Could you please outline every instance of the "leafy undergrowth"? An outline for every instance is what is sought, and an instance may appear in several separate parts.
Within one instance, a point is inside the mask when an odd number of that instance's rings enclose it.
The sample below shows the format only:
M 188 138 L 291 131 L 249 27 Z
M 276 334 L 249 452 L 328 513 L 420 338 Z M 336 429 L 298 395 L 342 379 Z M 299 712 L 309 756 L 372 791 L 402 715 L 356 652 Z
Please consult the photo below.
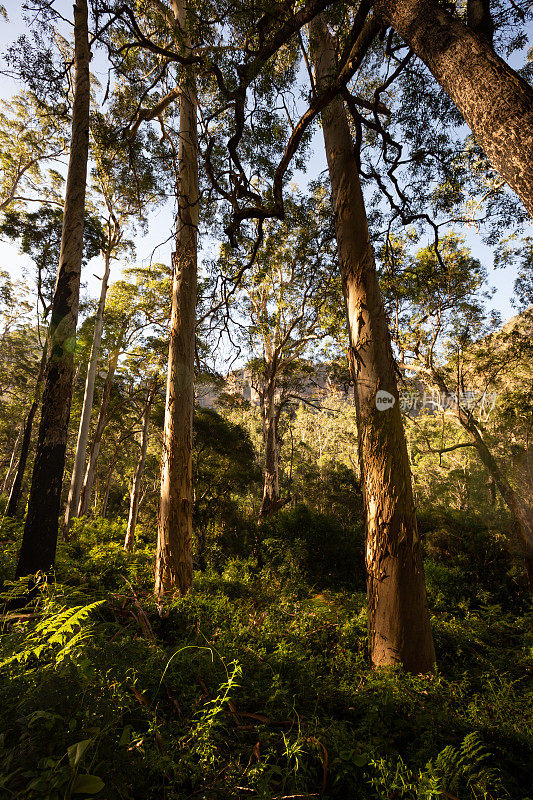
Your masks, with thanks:
M 489 602 L 473 607 L 460 596 L 453 602 L 454 575 L 443 567 L 430 570 L 430 591 L 437 607 L 433 620 L 439 667 L 435 675 L 414 678 L 399 671 L 371 672 L 367 662 L 365 602 L 362 593 L 325 591 L 300 583 L 278 583 L 271 573 L 254 573 L 247 562 L 232 561 L 223 574 L 197 574 L 194 591 L 159 610 L 151 595 L 151 554 L 148 548 L 128 556 L 120 550 L 120 529 L 84 529 L 78 543 L 61 548 L 55 585 L 44 585 L 30 607 L 4 613 L 0 641 L 0 797 L 25 800 L 104 799 L 264 798 L 321 797 L 332 800 L 509 798 L 524 800 L 531 796 L 533 755 L 531 729 L 533 701 L 531 616 L 514 605 L 511 611 Z M 22 587 L 5 583 L 4 598 Z M 4 556 L 3 577 L 7 576 L 9 556 Z

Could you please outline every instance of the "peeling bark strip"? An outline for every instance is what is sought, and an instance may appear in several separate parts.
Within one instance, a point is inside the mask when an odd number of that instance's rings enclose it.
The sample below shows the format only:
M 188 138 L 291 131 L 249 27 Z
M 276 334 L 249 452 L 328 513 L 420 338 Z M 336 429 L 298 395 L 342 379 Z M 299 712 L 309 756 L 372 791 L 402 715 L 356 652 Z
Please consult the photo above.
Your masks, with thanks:
M 397 32 L 425 64 L 456 105 L 494 168 L 522 200 L 529 213 L 533 217 L 533 88 L 496 54 L 489 43 L 487 24 L 480 35 L 449 14 L 433 0 L 372 0 L 372 5 Z
M 192 436 L 194 401 L 194 372 L 197 277 L 197 242 L 199 193 L 198 174 L 197 115 L 196 77 L 193 66 L 183 66 L 179 98 L 180 106 L 179 183 L 176 251 L 173 255 L 173 277 L 171 323 L 161 470 L 161 489 L 155 573 L 155 593 L 158 598 L 178 590 L 184 595 L 192 584 L 193 567 L 192 562 L 192 516 L 193 500 L 192 477 Z M 187 33 L 186 9 L 183 2 L 172 2 L 174 14 L 184 42 L 185 49 L 191 49 Z
M 90 77 L 89 69 L 90 53 L 88 38 L 88 12 L 86 0 L 76 0 L 74 8 L 75 72 L 71 146 L 67 179 L 60 257 L 52 308 L 40 425 L 25 527 L 16 573 L 17 577 L 33 574 L 38 571 L 48 572 L 54 565 L 58 530 L 58 520 L 72 392 L 73 360 L 78 312 L 80 279 L 83 248 L 83 235 L 89 135 Z
M 412 673 L 427 672 L 435 665 L 435 655 L 427 605 L 424 573 L 416 520 L 409 462 L 399 405 L 391 343 L 376 271 L 353 143 L 342 98 L 336 97 L 321 114 L 324 139 L 332 190 L 339 260 L 347 308 L 350 343 L 350 356 L 354 376 L 359 435 L 359 453 L 366 513 L 366 561 L 368 580 L 368 615 L 372 664 L 378 666 L 401 664 Z M 336 73 L 334 43 L 322 18 L 318 16 L 309 27 L 318 88 L 322 91 Z M 396 399 L 393 405 L 379 411 L 376 405 L 376 395 L 382 389 Z
M 73 469 L 69 493 L 65 511 L 64 526 L 64 536 L 67 540 L 72 521 L 77 515 L 78 506 L 83 483 L 85 460 L 94 395 L 98 359 L 104 324 L 104 314 L 110 270 L 111 256 L 109 249 L 105 254 L 105 268 L 102 280 L 101 291 L 94 325 L 93 340 L 87 374 L 82 411 L 80 421 Z

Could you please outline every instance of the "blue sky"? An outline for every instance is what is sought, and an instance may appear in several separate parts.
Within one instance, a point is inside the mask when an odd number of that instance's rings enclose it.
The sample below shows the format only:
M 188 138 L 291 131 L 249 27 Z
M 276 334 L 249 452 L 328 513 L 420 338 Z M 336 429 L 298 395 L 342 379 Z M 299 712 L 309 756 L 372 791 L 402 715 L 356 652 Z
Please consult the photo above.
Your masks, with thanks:
M 474 231 L 463 230 L 473 255 L 481 260 L 489 270 L 489 283 L 497 289 L 490 306 L 499 311 L 504 322 L 516 313 L 511 304 L 511 300 L 516 270 L 509 268 L 505 270 L 494 270 L 492 249 L 484 244 Z M 135 238 L 137 254 L 136 263 L 147 264 L 151 259 L 169 264 L 171 248 L 170 243 L 158 246 L 167 240 L 172 224 L 172 210 L 164 206 L 149 216 L 149 231 L 147 236 Z M 13 0 L 3 1 L 9 16 L 9 23 L 0 20 L 0 51 L 3 52 L 19 35 L 27 30 L 27 26 L 22 17 L 19 3 Z M 304 188 L 307 179 L 312 178 L 326 168 L 321 131 L 317 127 L 311 145 L 311 153 L 305 174 L 297 173 L 293 180 Z M 31 269 L 30 262 L 19 254 L 16 247 L 0 241 L 0 268 L 7 269 L 15 275 L 20 274 L 22 268 L 27 267 Z M 99 282 L 95 275 L 101 275 L 101 264 L 95 259 L 85 267 L 83 279 L 87 287 L 86 292 L 95 298 L 99 292 Z M 0 85 L 0 97 L 8 99 L 18 88 L 13 82 L 3 76 Z M 97 56 L 93 61 L 91 67 L 104 85 L 107 76 L 102 58 Z M 62 1 L 58 5 L 67 17 L 71 17 L 71 3 Z M 112 280 L 120 274 L 121 264 L 114 264 Z

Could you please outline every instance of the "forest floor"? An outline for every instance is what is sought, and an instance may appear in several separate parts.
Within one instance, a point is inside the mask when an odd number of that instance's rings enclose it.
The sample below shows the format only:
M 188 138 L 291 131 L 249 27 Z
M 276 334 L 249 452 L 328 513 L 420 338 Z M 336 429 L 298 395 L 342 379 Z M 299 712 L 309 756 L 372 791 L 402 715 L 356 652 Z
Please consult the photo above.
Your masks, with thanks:
M 152 554 L 147 546 L 128 556 L 120 547 L 123 526 L 106 523 L 105 530 L 90 529 L 78 542 L 60 547 L 55 584 L 46 586 L 31 608 L 3 614 L 0 642 L 0 797 L 42 800 L 77 798 L 184 800 L 188 798 L 315 798 L 353 800 L 372 798 L 441 798 L 445 800 L 516 798 L 522 800 L 533 797 L 533 639 L 527 598 L 516 596 L 506 608 L 486 594 L 477 602 L 466 596 L 456 570 L 428 562 L 427 571 L 438 665 L 434 675 L 412 677 L 399 670 L 372 671 L 368 666 L 365 599 L 361 592 L 328 590 L 301 580 L 280 582 L 273 571 L 252 572 L 249 562 L 232 560 L 221 574 L 196 574 L 194 590 L 160 610 L 151 596 Z M 5 530 L 0 578 L 5 581 L 13 571 L 16 529 Z M 4 598 L 18 587 L 4 583 Z

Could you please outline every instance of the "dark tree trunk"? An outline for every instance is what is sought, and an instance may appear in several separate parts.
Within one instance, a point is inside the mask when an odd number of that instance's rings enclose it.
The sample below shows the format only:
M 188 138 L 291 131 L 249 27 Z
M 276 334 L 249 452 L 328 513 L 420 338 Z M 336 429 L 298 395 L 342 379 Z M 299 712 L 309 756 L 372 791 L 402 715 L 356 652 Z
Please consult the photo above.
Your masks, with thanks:
M 17 577 L 33 574 L 39 571 L 48 572 L 54 565 L 57 542 L 60 502 L 72 392 L 73 360 L 78 312 L 80 279 L 83 248 L 83 236 L 89 136 L 90 79 L 89 65 L 90 53 L 88 39 L 88 12 L 86 0 L 77 0 L 74 7 L 75 73 L 71 147 L 68 170 L 59 266 L 51 313 L 48 350 L 40 424 L 25 527 L 16 573 Z
M 375 666 L 402 664 L 409 672 L 420 673 L 432 669 L 436 661 L 428 610 L 420 541 L 418 536 L 409 460 L 400 411 L 390 336 L 376 272 L 354 147 L 342 98 L 337 97 L 322 113 L 322 125 L 332 190 L 340 267 L 347 308 L 351 365 L 354 378 L 359 435 L 359 456 L 366 515 L 366 556 L 368 596 L 368 613 L 371 659 Z M 318 89 L 325 89 L 336 71 L 334 43 L 322 18 L 318 16 L 310 26 Z M 378 407 L 380 398 L 390 402 Z
M 490 9 L 490 0 L 467 0 L 467 26 L 477 33 L 483 36 L 492 44 L 494 32 L 494 26 Z
M 533 88 L 495 53 L 487 36 L 490 32 L 490 18 L 482 13 L 484 2 L 473 3 L 471 10 L 472 24 L 476 32 L 446 11 L 434 0 L 372 0 L 373 6 L 425 64 L 456 105 L 494 168 L 521 199 L 529 213 L 533 215 Z
M 24 425 L 24 429 L 20 453 L 14 480 L 11 489 L 8 502 L 5 513 L 6 517 L 13 518 L 17 516 L 18 507 L 22 491 L 22 484 L 31 443 L 32 428 L 34 419 L 38 406 L 38 399 L 36 398 L 32 403 L 28 412 Z

